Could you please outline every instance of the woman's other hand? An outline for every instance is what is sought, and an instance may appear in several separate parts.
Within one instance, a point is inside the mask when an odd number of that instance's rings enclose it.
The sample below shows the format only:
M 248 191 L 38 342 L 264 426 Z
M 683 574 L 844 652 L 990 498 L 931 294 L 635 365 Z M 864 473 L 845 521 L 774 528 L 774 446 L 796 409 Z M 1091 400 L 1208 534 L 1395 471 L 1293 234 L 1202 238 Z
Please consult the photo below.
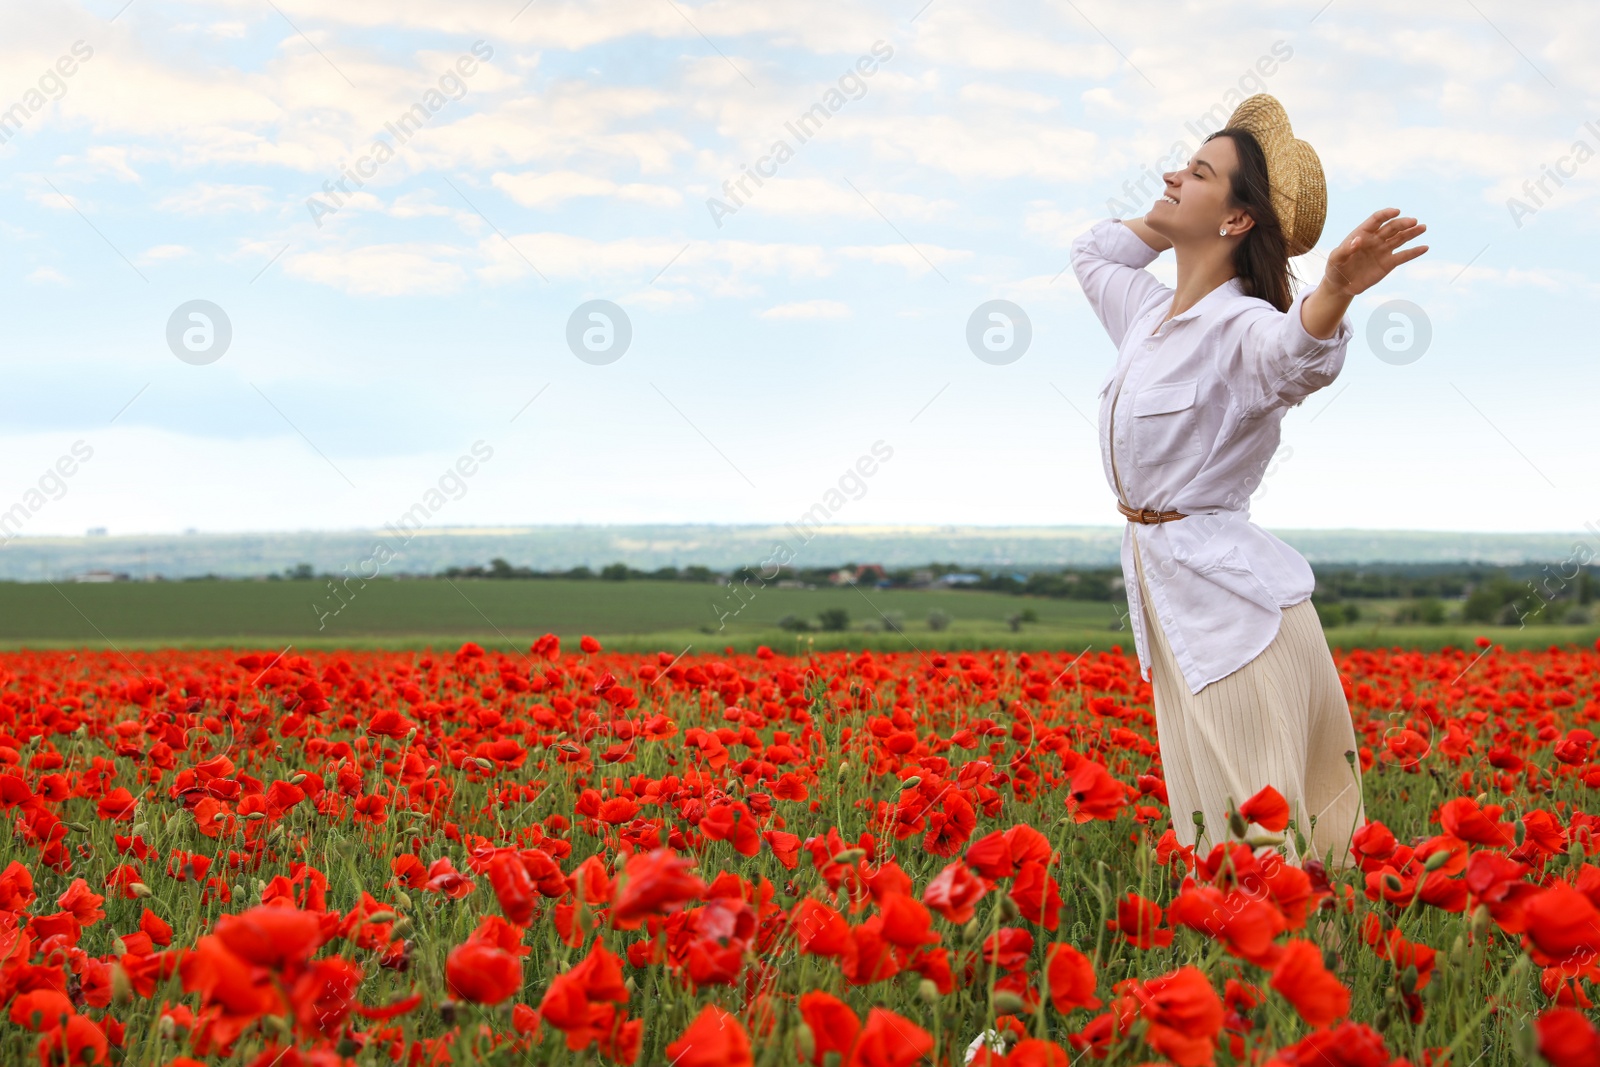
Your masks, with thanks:
M 1427 227 L 1411 217 L 1399 218 L 1399 208 L 1386 208 L 1375 212 L 1360 224 L 1328 257 L 1322 289 L 1350 298 L 1375 285 L 1401 264 L 1416 258 L 1428 250 L 1427 244 L 1400 251 L 1400 246 L 1424 232 Z

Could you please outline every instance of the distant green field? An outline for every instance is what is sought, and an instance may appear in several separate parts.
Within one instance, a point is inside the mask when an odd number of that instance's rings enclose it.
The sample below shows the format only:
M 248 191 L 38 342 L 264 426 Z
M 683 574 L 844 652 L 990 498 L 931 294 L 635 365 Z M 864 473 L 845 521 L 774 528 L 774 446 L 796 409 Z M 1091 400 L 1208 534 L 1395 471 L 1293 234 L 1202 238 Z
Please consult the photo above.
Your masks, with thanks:
M 193 582 L 30 585 L 0 582 L 0 647 L 151 647 L 166 646 L 303 647 L 453 647 L 470 639 L 490 648 L 524 651 L 535 637 L 551 631 L 570 643 L 587 633 L 618 650 L 750 650 L 763 643 L 781 651 L 839 648 L 923 650 L 985 647 L 1027 649 L 1104 650 L 1119 644 L 1131 651 L 1133 638 L 1120 617 L 1122 604 L 1032 598 L 977 591 L 757 588 L 740 598 L 728 587 L 696 583 L 587 581 L 436 580 L 353 582 L 342 604 L 323 582 Z M 1334 648 L 1468 646 L 1481 634 L 1509 648 L 1592 645 L 1600 634 L 1598 626 L 1497 627 L 1450 624 L 1430 627 L 1365 623 L 1328 630 Z M 827 609 L 841 609 L 850 617 L 848 630 L 792 633 L 777 626 L 786 615 L 812 619 Z M 1006 620 L 1030 609 L 1038 618 L 1014 630 Z M 935 610 L 949 616 L 948 627 L 934 631 L 927 619 Z M 884 615 L 900 619 L 899 634 L 884 626 Z

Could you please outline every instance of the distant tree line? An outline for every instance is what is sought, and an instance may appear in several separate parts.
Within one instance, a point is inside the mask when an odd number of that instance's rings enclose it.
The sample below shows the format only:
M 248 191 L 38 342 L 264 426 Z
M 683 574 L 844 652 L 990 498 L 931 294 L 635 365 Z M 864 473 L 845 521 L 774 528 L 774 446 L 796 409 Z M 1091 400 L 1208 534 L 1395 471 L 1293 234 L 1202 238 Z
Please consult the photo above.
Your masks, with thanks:
M 1539 622 L 1588 622 L 1600 590 L 1589 565 L 1563 564 L 1482 565 L 1465 563 L 1317 565 L 1313 601 L 1325 625 L 1353 624 L 1370 615 L 1357 602 L 1377 600 L 1401 601 L 1391 620 L 1397 623 L 1439 624 L 1453 617 L 1465 622 L 1511 625 Z M 828 567 L 740 566 L 725 572 L 701 565 L 639 569 L 619 561 L 597 569 L 586 566 L 541 571 L 496 557 L 486 565 L 452 566 L 437 573 L 449 579 L 526 580 L 666 581 L 824 588 L 850 581 L 879 588 L 936 588 L 982 590 L 1005 594 L 1114 603 L 1125 599 L 1121 567 L 986 567 L 934 562 L 923 566 L 887 568 L 853 562 Z M 267 577 L 271 580 L 322 580 L 310 564 L 304 563 Z M 841 619 L 818 620 L 824 629 L 845 626 Z

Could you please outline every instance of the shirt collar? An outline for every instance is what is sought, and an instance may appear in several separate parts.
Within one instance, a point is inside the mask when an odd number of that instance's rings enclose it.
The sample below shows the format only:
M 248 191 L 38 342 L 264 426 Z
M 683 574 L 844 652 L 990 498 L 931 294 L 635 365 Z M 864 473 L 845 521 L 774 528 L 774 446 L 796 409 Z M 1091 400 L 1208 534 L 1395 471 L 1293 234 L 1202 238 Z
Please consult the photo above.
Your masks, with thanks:
M 1241 278 L 1236 275 L 1209 292 L 1188 309 L 1172 317 L 1168 322 L 1182 321 L 1198 316 L 1221 302 L 1244 295 L 1244 284 Z M 1163 313 L 1171 306 L 1170 302 L 1157 313 Z

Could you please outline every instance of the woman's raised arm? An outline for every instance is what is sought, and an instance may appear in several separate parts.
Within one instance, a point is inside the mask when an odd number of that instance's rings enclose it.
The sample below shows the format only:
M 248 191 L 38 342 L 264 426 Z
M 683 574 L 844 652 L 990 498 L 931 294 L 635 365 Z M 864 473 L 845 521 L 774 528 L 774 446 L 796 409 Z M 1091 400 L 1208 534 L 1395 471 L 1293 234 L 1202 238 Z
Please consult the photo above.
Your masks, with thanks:
M 1158 256 L 1159 250 L 1151 246 L 1128 225 L 1114 217 L 1096 223 L 1072 242 L 1070 254 L 1073 269 L 1085 296 L 1113 342 L 1119 347 L 1133 320 L 1152 295 L 1165 288 L 1145 267 Z

